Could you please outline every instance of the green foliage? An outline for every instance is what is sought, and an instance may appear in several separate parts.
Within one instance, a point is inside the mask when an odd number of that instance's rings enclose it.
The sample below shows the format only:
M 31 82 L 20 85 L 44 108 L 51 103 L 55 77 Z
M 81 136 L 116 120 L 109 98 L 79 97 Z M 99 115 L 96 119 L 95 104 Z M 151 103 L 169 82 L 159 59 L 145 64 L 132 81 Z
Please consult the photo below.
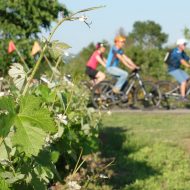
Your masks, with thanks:
M 9 186 L 8 185 L 4 179 L 0 177 L 0 190 L 10 190 Z
M 48 110 L 44 108 L 41 108 L 41 103 L 40 99 L 33 96 L 27 96 L 22 98 L 21 97 L 20 105 L 20 109 L 18 113 L 16 114 L 16 110 L 13 110 L 13 101 L 12 98 L 2 98 L 1 101 L 5 102 L 5 104 L 10 106 L 10 103 L 12 106 L 7 110 L 7 115 L 5 114 L 1 115 L 1 138 L 6 138 L 9 132 L 11 127 L 13 126 L 15 127 L 15 131 L 14 135 L 12 139 L 13 145 L 14 146 L 18 147 L 20 152 L 24 152 L 27 156 L 33 155 L 37 155 L 44 144 L 45 137 L 47 136 L 47 133 L 51 133 L 56 132 L 56 130 L 55 125 L 50 117 Z M 7 119 L 9 119 L 9 122 L 7 122 Z M 10 109 L 11 108 L 11 112 L 9 112 Z M 3 107 L 2 105 L 1 110 Z
M 26 189 L 46 189 L 47 184 L 49 184 L 51 179 L 57 179 L 61 180 L 66 174 L 69 174 L 70 170 L 63 170 L 64 166 L 62 162 L 64 157 L 64 163 L 69 164 L 70 168 L 74 168 L 76 162 L 80 151 L 83 149 L 85 154 L 91 153 L 98 149 L 98 127 L 100 119 L 100 115 L 94 112 L 94 110 L 86 107 L 88 100 L 88 94 L 81 87 L 80 89 L 72 83 L 69 85 L 65 80 L 60 80 L 52 89 L 44 85 L 35 86 L 30 95 L 21 96 L 16 102 L 13 96 L 1 97 L 0 102 L 0 152 L 0 167 L 3 168 L 2 173 L 7 173 L 7 175 L 2 175 L 2 183 L 8 184 L 11 188 L 18 189 L 22 187 Z M 55 164 L 60 167 L 59 174 L 56 168 Z
M 50 53 L 54 59 L 56 59 L 60 57 L 61 56 L 63 56 L 65 50 L 68 50 L 66 49 L 71 48 L 68 44 L 61 42 L 60 42 L 56 40 L 57 41 L 53 41 L 50 43 L 48 48 L 49 48 Z
M 38 80 L 33 80 L 44 57 L 46 50 L 50 47 L 50 53 L 53 53 L 54 57 L 52 57 L 53 61 L 57 61 L 56 66 L 58 66 L 61 54 L 69 47 L 68 45 L 57 41 L 51 42 L 51 39 L 58 26 L 67 20 L 77 20 L 81 18 L 77 14 L 96 9 L 101 7 L 95 7 L 82 10 L 67 17 L 61 18 L 50 34 L 43 47 L 39 57 L 33 69 L 27 73 L 19 72 L 24 70 L 22 66 L 18 64 L 16 69 L 12 67 L 9 73 L 12 78 L 15 85 L 21 82 L 24 88 L 20 85 L 19 91 L 15 88 L 6 94 L 2 94 L 0 100 L 0 164 L 0 182 L 5 190 L 9 188 L 16 189 L 47 189 L 51 182 L 62 181 L 66 174 L 70 173 L 76 162 L 79 169 L 77 158 L 82 149 L 85 154 L 90 153 L 98 149 L 98 128 L 100 121 L 100 115 L 95 113 L 93 109 L 87 108 L 88 97 L 84 89 L 76 87 L 71 81 L 56 77 L 57 80 L 54 80 L 54 73 L 50 62 L 52 73 L 51 79 L 45 80 L 47 86 L 40 85 Z M 61 163 L 61 172 L 59 173 L 55 167 Z M 25 85 L 25 80 L 20 81 L 23 74 L 27 79 Z M 65 164 L 69 164 L 69 171 L 63 170 L 63 168 L 68 168 Z M 19 7 L 25 3 L 16 1 L 21 3 Z M 16 8 L 10 11 L 13 13 Z M 51 7 L 46 4 L 47 7 L 51 9 Z M 63 158 L 65 162 L 60 162 Z M 16 36 L 18 40 L 20 36 Z
M 42 108 L 41 105 L 42 103 L 40 98 L 29 95 L 21 98 L 19 102 L 19 107 L 12 97 L 2 97 L 0 100 L 1 120 L 0 127 L 0 147 L 1 153 L 0 158 L 1 166 L 3 170 L 0 174 L 3 179 L 11 186 L 17 186 L 25 181 L 30 184 L 35 179 L 44 184 L 44 180 L 43 177 L 39 178 L 40 174 L 38 169 L 42 170 L 43 166 L 39 165 L 33 166 L 31 164 L 38 161 L 34 161 L 33 156 L 38 156 L 39 153 L 43 148 L 45 144 L 45 139 L 48 135 L 57 131 L 55 125 L 55 124 L 50 116 L 49 112 L 46 108 Z M 37 170 L 33 171 L 34 167 Z M 45 172 L 42 173 L 46 176 Z M 28 176 L 32 175 L 33 178 Z
M 143 49 L 138 46 L 132 46 L 125 49 L 126 55 L 128 55 L 135 63 L 141 67 L 143 73 L 143 77 L 149 80 L 160 80 L 166 78 L 167 78 L 167 68 L 165 63 L 164 65 L 164 61 L 163 61 L 166 50 L 162 49 L 155 49 L 157 48 L 149 49 Z M 147 74 L 148 72 L 148 76 Z
M 140 45 L 141 47 L 150 49 L 151 48 L 161 48 L 163 44 L 167 42 L 168 35 L 160 31 L 162 30 L 161 26 L 153 21 L 146 21 L 144 22 L 138 21 L 134 23 L 132 32 L 130 34 L 129 32 L 129 37 L 130 37 L 134 40 L 134 44 L 136 45 Z
M 33 40 L 38 39 L 38 35 L 41 29 L 49 30 L 51 26 L 52 21 L 56 20 L 58 16 L 58 12 L 63 11 L 61 12 L 67 16 L 68 12 L 63 5 L 56 0 L 52 1 L 53 0 L 46 0 L 42 1 L 38 0 L 25 1 L 21 0 L 2 0 L 0 3 L 0 33 L 1 31 L 0 38 L 1 53 L 0 62 L 0 71 L 1 75 L 6 73 L 8 68 L 12 62 L 20 62 L 20 58 L 18 56 L 16 52 L 8 55 L 7 51 L 8 47 L 8 44 L 11 39 L 13 40 L 17 48 L 27 63 L 27 65 L 31 67 L 35 63 L 34 59 L 30 55 L 31 50 L 33 45 Z
M 1 128 L 0 132 L 0 136 L 1 138 L 5 138 L 8 134 L 10 130 L 10 129 L 14 122 L 14 118 L 16 117 L 15 106 L 15 104 L 13 98 L 9 97 L 5 97 L 0 99 L 0 108 L 1 112 L 0 117 L 0 126 Z
M 59 4 L 57 0 L 53 1 L 49 0 L 42 1 L 38 0 L 25 1 L 19 0 L 11 1 L 13 0 L 2 0 L 0 3 L 0 12 L 1 16 L 0 18 L 1 28 L 0 26 L 1 31 L 3 31 L 2 37 L 24 37 L 28 38 L 29 37 L 36 36 L 41 30 L 41 28 L 48 29 L 50 28 L 51 21 L 55 20 L 59 11 L 64 11 L 64 15 L 68 13 L 66 9 L 60 4 Z
M 183 31 L 183 33 L 186 39 L 190 39 L 190 29 L 186 27 L 185 27 Z

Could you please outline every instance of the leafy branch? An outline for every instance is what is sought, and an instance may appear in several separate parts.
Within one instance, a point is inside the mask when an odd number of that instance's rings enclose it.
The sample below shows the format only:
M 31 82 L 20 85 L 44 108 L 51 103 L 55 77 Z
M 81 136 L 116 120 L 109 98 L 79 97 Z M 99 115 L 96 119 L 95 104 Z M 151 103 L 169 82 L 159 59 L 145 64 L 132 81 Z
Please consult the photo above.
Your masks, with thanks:
M 42 50 L 39 58 L 36 63 L 30 76 L 29 77 L 27 82 L 25 86 L 22 94 L 25 95 L 27 92 L 31 82 L 35 75 L 39 67 L 44 56 L 46 50 L 55 32 L 58 28 L 63 22 L 68 21 L 80 20 L 81 18 L 81 16 L 75 16 L 78 15 L 80 13 L 81 13 L 94 10 L 100 8 L 105 7 L 103 6 L 97 6 L 99 7 L 95 7 L 84 9 L 72 14 L 61 19 L 57 24 L 50 34 Z M 86 24 L 86 21 L 85 22 Z

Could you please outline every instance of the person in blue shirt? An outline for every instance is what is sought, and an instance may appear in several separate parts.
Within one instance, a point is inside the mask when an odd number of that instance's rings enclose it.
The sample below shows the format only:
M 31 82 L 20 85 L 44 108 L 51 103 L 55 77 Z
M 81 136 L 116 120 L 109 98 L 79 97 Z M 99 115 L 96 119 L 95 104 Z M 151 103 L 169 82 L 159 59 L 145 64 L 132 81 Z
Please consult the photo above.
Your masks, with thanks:
M 114 87 L 113 88 L 113 92 L 116 93 L 120 93 L 120 91 L 124 84 L 127 80 L 128 74 L 128 72 L 120 68 L 119 67 L 119 62 L 123 63 L 125 66 L 132 70 L 140 68 L 130 59 L 130 58 L 125 55 L 122 49 L 123 45 L 124 46 L 126 39 L 124 36 L 119 35 L 115 37 L 114 42 L 114 46 L 112 47 L 111 48 L 109 52 L 106 64 L 106 69 L 108 73 L 112 75 L 117 77 L 118 79 Z
M 186 99 L 185 96 L 186 89 L 188 78 L 189 80 L 189 75 L 183 70 L 179 67 L 182 65 L 188 68 L 190 68 L 190 63 L 189 65 L 190 57 L 185 53 L 184 49 L 185 50 L 187 43 L 188 42 L 184 39 L 178 39 L 176 43 L 177 47 L 172 50 L 169 60 L 168 69 L 169 74 L 175 78 L 180 85 L 181 98 L 185 100 Z

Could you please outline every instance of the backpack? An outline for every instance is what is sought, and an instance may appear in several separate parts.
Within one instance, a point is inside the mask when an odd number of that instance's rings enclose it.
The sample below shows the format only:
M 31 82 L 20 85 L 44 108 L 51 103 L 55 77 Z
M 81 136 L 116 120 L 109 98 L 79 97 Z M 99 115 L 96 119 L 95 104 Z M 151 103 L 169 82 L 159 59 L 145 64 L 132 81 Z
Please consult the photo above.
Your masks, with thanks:
M 165 64 L 170 65 L 170 60 L 171 62 L 170 58 L 171 60 L 171 54 L 173 50 L 174 49 L 171 49 L 167 51 L 164 58 L 164 63 L 167 63 Z

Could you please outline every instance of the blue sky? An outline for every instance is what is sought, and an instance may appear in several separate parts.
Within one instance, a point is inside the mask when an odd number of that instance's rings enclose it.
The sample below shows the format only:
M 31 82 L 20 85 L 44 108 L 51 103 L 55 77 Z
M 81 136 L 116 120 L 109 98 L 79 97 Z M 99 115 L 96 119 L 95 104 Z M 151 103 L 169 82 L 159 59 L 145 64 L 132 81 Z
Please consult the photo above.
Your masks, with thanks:
M 177 38 L 183 37 L 183 32 L 182 32 L 185 27 L 190 27 L 190 18 L 189 14 L 190 6 L 190 0 L 173 1 L 171 0 L 58 0 L 62 3 L 70 10 L 74 12 L 85 8 L 97 6 L 101 5 L 105 5 L 107 7 L 86 13 L 84 14 L 89 17 L 89 21 L 93 21 L 90 29 L 85 25 L 79 21 L 69 22 L 65 23 L 58 29 L 53 38 L 64 42 L 69 44 L 72 48 L 69 52 L 75 53 L 79 52 L 82 48 L 86 46 L 91 42 L 97 42 L 105 39 L 112 43 L 114 37 L 120 27 L 124 28 L 127 33 L 132 31 L 133 26 L 134 22 L 139 21 L 144 21 L 151 20 L 161 25 L 163 31 L 169 35 L 169 43 L 175 43 Z

